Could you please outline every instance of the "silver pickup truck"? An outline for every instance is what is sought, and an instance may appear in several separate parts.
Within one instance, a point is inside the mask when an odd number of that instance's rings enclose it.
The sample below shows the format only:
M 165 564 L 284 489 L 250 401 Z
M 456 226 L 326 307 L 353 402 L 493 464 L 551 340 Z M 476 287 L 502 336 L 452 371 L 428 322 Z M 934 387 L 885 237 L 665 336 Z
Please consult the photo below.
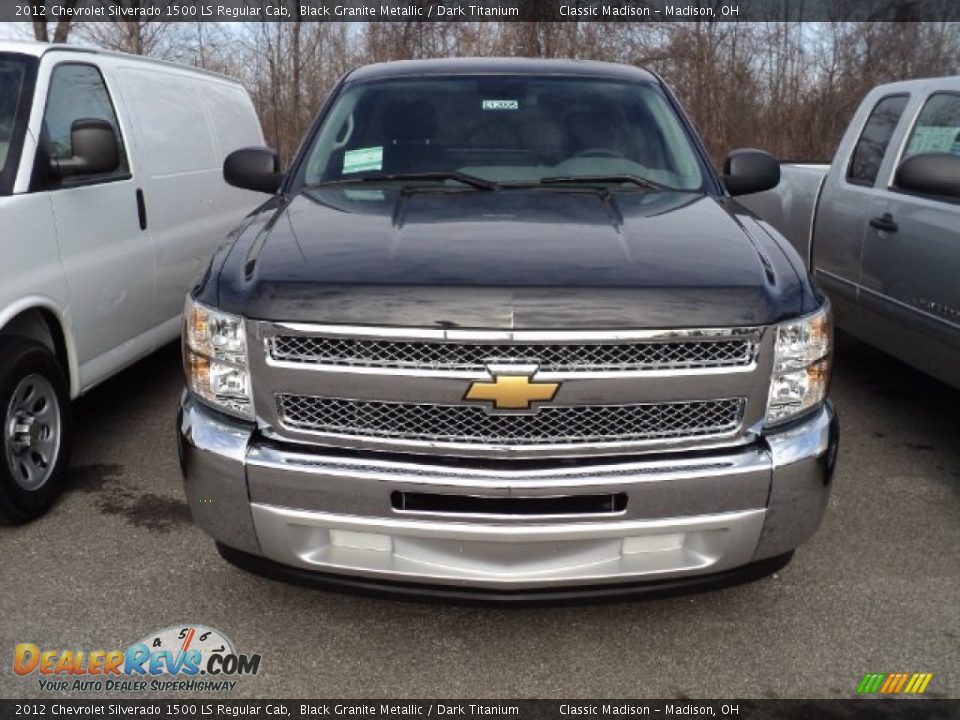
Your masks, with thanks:
M 785 235 L 802 256 L 822 289 L 832 297 L 837 326 L 953 386 L 960 387 L 960 76 L 902 82 L 877 87 L 866 96 L 841 141 L 831 165 L 782 165 L 780 185 L 771 190 L 738 199 Z

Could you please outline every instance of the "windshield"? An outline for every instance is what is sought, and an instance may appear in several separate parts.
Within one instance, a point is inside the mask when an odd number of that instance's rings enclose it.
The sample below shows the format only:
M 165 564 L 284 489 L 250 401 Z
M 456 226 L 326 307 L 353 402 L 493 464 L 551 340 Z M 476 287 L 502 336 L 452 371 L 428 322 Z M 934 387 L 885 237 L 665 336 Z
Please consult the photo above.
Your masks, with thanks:
M 12 149 L 15 145 L 15 133 L 18 108 L 22 102 L 25 88 L 26 64 L 23 59 L 10 55 L 0 54 L 0 194 L 8 193 L 7 181 L 15 171 L 14 165 L 16 161 Z
M 624 183 L 626 177 L 647 180 L 646 189 L 658 186 L 691 191 L 703 189 L 704 177 L 696 151 L 675 110 L 655 83 L 575 77 L 544 77 L 492 75 L 395 79 L 349 85 L 337 98 L 306 156 L 304 181 L 307 185 L 393 175 L 457 173 L 504 184 L 548 181 Z

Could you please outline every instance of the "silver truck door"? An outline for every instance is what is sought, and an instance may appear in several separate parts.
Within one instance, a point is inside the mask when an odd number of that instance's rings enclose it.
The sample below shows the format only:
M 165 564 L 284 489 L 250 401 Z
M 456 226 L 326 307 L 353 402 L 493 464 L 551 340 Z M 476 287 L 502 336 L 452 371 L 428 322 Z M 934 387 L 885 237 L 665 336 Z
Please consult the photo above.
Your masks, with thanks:
M 861 275 L 861 301 L 865 321 L 877 344 L 942 379 L 957 383 L 960 375 L 960 203 L 944 198 L 902 192 L 892 187 L 896 164 L 913 155 L 931 152 L 960 153 L 960 90 L 959 86 L 955 92 L 933 92 L 923 103 L 897 162 L 885 168 L 883 188 L 873 200 L 864 241 Z
M 832 296 L 839 326 L 848 328 L 858 324 L 856 306 L 860 281 L 860 264 L 864 231 L 870 206 L 879 191 L 875 186 L 888 147 L 909 100 L 909 94 L 900 92 L 881 96 L 872 103 L 869 97 L 853 121 L 824 184 L 815 220 L 812 269 L 820 284 Z M 862 128 L 858 134 L 854 135 L 854 128 Z

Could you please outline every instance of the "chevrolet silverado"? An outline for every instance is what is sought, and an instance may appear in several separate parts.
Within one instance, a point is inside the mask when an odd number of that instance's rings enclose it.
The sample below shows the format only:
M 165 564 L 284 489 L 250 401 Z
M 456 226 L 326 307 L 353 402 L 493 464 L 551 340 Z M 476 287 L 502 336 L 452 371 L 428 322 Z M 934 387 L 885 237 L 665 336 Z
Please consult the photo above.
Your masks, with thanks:
M 732 151 L 719 177 L 679 103 L 658 76 L 634 67 L 591 62 L 459 59 L 387 63 L 352 71 L 334 88 L 286 173 L 266 147 L 238 150 L 223 164 L 226 181 L 271 195 L 223 244 L 185 302 L 184 359 L 187 382 L 178 422 L 186 494 L 196 523 L 215 540 L 224 558 L 261 574 L 357 590 L 516 602 L 696 590 L 772 573 L 815 531 L 825 511 L 837 449 L 837 422 L 828 394 L 831 358 L 831 311 L 788 242 L 739 207 L 733 196 L 770 189 L 780 180 L 777 161 L 759 150 Z

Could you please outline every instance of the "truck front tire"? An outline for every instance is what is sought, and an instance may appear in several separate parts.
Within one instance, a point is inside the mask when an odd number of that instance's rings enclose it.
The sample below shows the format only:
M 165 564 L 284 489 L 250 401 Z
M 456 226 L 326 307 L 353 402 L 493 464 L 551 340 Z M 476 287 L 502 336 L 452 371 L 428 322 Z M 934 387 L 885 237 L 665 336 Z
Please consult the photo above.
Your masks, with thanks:
M 0 524 L 19 524 L 28 522 L 44 514 L 54 503 L 69 462 L 70 443 L 72 436 L 70 398 L 64 373 L 52 352 L 41 343 L 20 337 L 6 337 L 0 339 L 0 414 L 3 421 L 0 469 Z

